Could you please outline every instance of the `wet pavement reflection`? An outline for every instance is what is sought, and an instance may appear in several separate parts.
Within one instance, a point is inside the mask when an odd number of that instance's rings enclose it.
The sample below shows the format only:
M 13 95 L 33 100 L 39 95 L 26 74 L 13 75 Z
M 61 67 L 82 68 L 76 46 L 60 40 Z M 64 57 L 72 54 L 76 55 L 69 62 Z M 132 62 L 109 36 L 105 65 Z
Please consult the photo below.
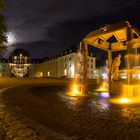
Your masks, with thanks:
M 48 86 L 42 86 L 38 87 L 29 87 L 25 88 L 25 87 L 19 89 L 15 92 L 7 94 L 12 101 L 14 105 L 19 106 L 23 111 L 27 115 L 34 120 L 51 129 L 65 135 L 69 137 L 76 137 L 76 140 L 134 140 L 140 140 L 140 103 L 134 104 L 117 104 L 110 102 L 110 98 L 107 93 L 96 92 L 92 94 L 94 95 L 83 97 L 84 96 L 78 97 L 74 96 L 74 97 L 66 95 L 66 88 L 62 87 L 52 86 L 46 87 Z M 22 90 L 24 91 L 22 94 Z
M 67 108 L 69 108 L 75 111 L 82 116 L 88 117 L 86 118 L 93 126 L 87 125 L 90 127 L 87 129 L 93 129 L 93 133 L 95 134 L 94 131 L 99 131 L 97 134 L 101 135 L 99 137 L 98 135 L 90 136 L 96 139 L 107 139 L 102 137 L 103 136 L 108 136 L 107 140 L 108 139 L 140 139 L 140 112 L 140 103 L 134 104 L 115 104 L 111 102 L 109 97 L 107 93 L 95 92 L 93 96 L 87 97 L 73 97 L 67 96 L 63 94 L 59 94 L 59 96 L 60 100 L 64 102 L 66 104 Z
M 64 94 L 58 94 L 60 98 L 60 100 L 61 100 L 65 103 L 67 107 L 74 110 L 75 111 L 79 111 L 83 109 L 83 108 L 87 108 L 87 109 L 91 110 L 91 114 L 93 114 L 94 111 L 96 113 L 98 111 L 100 112 L 105 111 L 109 109 L 110 104 L 108 100 L 109 96 L 107 97 L 102 97 L 103 94 L 102 93 L 98 93 L 96 92 L 93 96 L 85 97 L 84 97 L 68 96 Z
M 84 97 L 68 96 L 62 93 L 61 95 L 61 93 L 57 94 L 60 100 L 66 104 L 67 108 L 69 108 L 75 111 L 79 111 L 81 110 L 82 112 L 83 108 L 87 108 L 87 110 L 85 111 L 91 110 L 91 114 L 93 114 L 93 111 L 96 115 L 96 112 L 107 112 L 107 111 L 109 112 L 113 110 L 120 111 L 123 113 L 121 114 L 128 114 L 125 112 L 127 112 L 131 110 L 135 110 L 135 114 L 136 113 L 140 114 L 140 103 L 134 104 L 123 104 L 117 103 L 119 104 L 114 103 L 114 105 L 111 101 L 110 102 L 111 98 L 108 92 L 95 92 L 94 91 L 93 96 Z

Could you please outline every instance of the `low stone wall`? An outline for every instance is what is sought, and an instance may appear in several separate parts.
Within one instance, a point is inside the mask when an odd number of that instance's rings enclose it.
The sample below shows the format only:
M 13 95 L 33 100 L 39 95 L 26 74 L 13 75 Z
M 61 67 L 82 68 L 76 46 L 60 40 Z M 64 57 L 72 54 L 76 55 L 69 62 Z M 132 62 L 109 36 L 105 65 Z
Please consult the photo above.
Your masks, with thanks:
M 140 91 L 139 93 L 140 89 L 140 85 L 138 84 L 134 84 L 130 85 L 132 84 L 129 85 L 121 83 L 113 83 L 111 86 L 111 94 L 115 94 L 119 96 L 120 95 L 124 95 L 124 93 L 126 97 L 139 97 L 140 95 Z
M 115 82 L 117 83 L 112 83 L 111 86 L 111 92 L 110 90 L 111 94 L 113 94 L 120 95 L 123 88 L 123 84 L 118 82 L 119 83 Z

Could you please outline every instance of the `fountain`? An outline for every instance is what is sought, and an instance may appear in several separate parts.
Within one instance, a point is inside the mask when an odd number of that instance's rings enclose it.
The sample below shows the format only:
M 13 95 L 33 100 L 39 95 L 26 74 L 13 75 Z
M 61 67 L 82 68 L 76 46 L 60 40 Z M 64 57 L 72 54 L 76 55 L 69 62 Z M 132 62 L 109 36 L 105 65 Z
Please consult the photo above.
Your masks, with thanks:
M 136 67 L 140 65 L 139 60 L 139 56 L 137 52 L 137 48 L 133 48 L 131 45 L 131 50 L 127 52 L 127 55 L 125 55 L 125 59 L 127 68 L 125 71 L 127 76 L 127 78 L 125 82 L 125 83 L 122 84 L 122 91 L 120 91 L 122 95 L 122 96 L 119 100 L 120 103 L 140 103 L 140 85 L 137 81 L 137 78 L 135 78 L 135 75 L 139 75 L 140 73 L 139 69 Z
M 140 85 L 137 83 L 135 83 L 134 74 L 137 73 L 137 76 L 140 72 L 140 71 L 134 68 L 136 66 L 132 64 L 136 61 L 137 61 L 137 54 L 133 53 L 140 47 L 140 37 L 138 31 L 134 28 L 132 27 L 128 21 L 124 21 L 116 24 L 108 25 L 104 27 L 97 30 L 91 32 L 83 39 L 81 43 L 81 48 L 82 46 L 81 52 L 83 59 L 81 63 L 83 71 L 82 72 L 82 78 L 79 85 L 80 93 L 84 95 L 88 95 L 87 80 L 87 64 L 88 48 L 87 50 L 88 45 L 96 47 L 100 49 L 108 52 L 108 67 L 109 71 L 108 78 L 108 91 L 112 94 L 116 93 L 118 95 L 122 94 L 120 99 L 116 99 L 117 103 L 130 103 L 133 101 L 138 101 Z M 117 68 L 114 65 L 115 69 L 113 77 L 115 79 L 112 79 L 112 52 L 118 51 L 122 51 L 123 50 L 127 50 L 127 54 L 125 58 L 126 58 L 127 69 L 125 70 L 127 74 L 127 78 L 125 82 L 123 82 L 117 81 L 119 68 L 118 70 L 119 62 Z M 102 89 L 103 88 L 99 88 L 98 90 Z M 118 59 L 120 59 L 119 56 Z
M 81 90 L 81 85 L 80 84 L 76 84 L 76 82 L 73 82 L 71 85 L 70 92 L 67 92 L 66 95 L 71 96 L 75 96 L 73 97 L 78 96 L 86 96 L 88 95 L 83 94 Z
M 121 103 L 125 104 L 132 103 L 140 103 L 140 84 L 138 79 L 139 79 L 140 72 L 139 68 L 140 64 L 139 60 L 140 56 L 138 53 L 137 49 L 140 47 L 140 45 L 137 44 L 137 47 L 134 47 L 135 44 L 131 44 L 131 42 L 128 46 L 127 50 L 127 54 L 125 56 L 126 69 L 124 70 L 127 76 L 126 75 L 126 80 L 121 84 L 121 88 L 119 89 L 118 93 L 121 93 L 121 97 L 116 99 L 111 100 L 116 103 Z

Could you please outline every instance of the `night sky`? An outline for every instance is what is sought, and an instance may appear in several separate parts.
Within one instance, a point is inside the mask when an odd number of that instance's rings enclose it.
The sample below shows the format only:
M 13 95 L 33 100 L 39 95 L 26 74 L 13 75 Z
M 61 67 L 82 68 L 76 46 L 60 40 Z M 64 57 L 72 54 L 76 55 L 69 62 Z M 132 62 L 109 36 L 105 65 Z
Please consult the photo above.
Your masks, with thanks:
M 7 0 L 6 8 L 4 14 L 8 28 L 8 32 L 10 32 L 14 35 L 16 39 L 16 43 L 13 45 L 9 45 L 8 52 L 10 52 L 17 47 L 20 48 L 24 48 L 29 51 L 31 58 L 40 58 L 52 56 L 66 48 L 67 48 L 73 45 L 77 45 L 89 32 L 105 25 L 126 20 L 130 21 L 131 24 L 140 30 L 140 1 L 138 0 L 95 0 Z

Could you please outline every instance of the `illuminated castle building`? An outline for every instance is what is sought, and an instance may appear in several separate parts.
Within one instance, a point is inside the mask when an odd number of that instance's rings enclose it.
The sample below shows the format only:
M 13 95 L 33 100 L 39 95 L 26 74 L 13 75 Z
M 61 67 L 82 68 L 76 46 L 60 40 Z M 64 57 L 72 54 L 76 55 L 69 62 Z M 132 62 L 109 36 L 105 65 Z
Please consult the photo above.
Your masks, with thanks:
M 9 66 L 10 66 L 11 72 L 13 74 L 17 77 L 23 77 L 28 74 L 28 72 L 30 65 L 29 59 L 29 55 L 27 51 L 23 49 L 16 49 L 11 55 Z
M 14 50 L 9 59 L 1 59 L 0 68 L 0 77 L 23 77 L 28 76 L 29 69 L 31 64 L 30 63 L 29 55 L 27 51 L 23 49 L 18 49 Z
M 23 49 L 17 49 L 14 51 L 13 52 L 8 60 L 4 59 L 1 60 L 0 69 L 0 77 L 42 77 L 61 78 L 74 78 L 82 73 L 82 66 L 80 62 L 81 62 L 82 57 L 80 51 L 80 47 L 78 46 L 74 46 L 70 48 L 65 50 L 58 54 L 52 57 L 43 59 L 37 59 L 31 60 L 27 51 Z M 91 52 L 89 52 L 88 59 L 88 74 L 87 74 L 89 79 L 95 79 L 95 58 Z
M 80 64 L 81 55 L 80 52 L 80 47 L 78 47 L 74 46 L 70 48 L 65 50 L 62 52 L 50 58 L 45 59 L 41 62 L 38 61 L 38 63 L 32 63 L 30 70 L 30 76 L 33 77 L 44 77 L 61 78 L 74 78 L 81 73 L 82 66 Z M 91 79 L 95 79 L 95 60 L 96 60 L 92 53 L 89 53 L 88 60 L 88 78 Z

